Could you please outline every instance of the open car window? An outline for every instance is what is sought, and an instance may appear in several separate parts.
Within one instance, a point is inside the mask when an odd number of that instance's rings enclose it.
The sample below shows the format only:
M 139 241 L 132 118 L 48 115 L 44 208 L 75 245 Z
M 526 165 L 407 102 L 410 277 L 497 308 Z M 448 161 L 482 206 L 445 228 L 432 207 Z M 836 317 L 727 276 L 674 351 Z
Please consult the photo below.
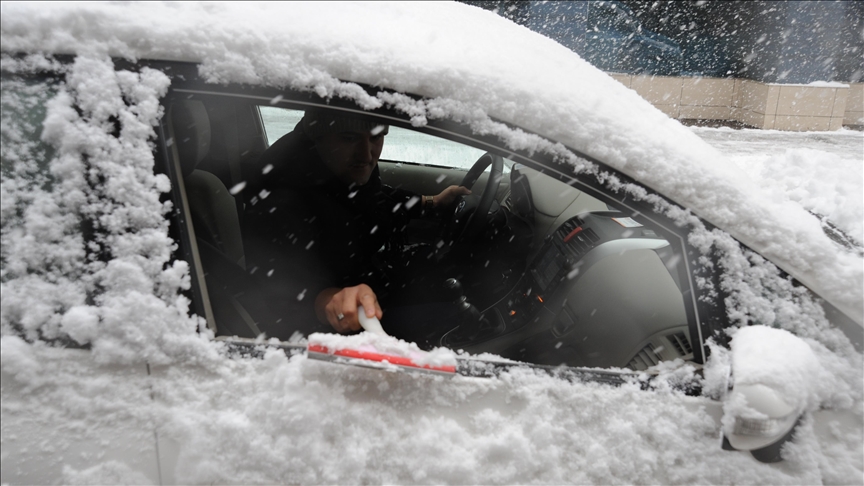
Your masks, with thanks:
M 266 134 L 268 146 L 271 145 L 283 136 L 293 130 L 303 117 L 304 111 L 270 106 L 260 106 L 259 110 Z
M 291 165 L 317 163 L 315 157 L 293 159 L 278 151 L 304 114 L 302 109 L 275 107 L 258 99 L 183 92 L 167 99 L 173 140 L 198 142 L 177 143 L 173 153 L 183 187 L 202 296 L 209 323 L 218 336 L 298 338 L 313 332 L 335 332 L 315 314 L 313 304 L 321 288 L 369 282 L 384 307 L 384 328 L 391 334 L 429 348 L 441 346 L 539 364 L 643 370 L 668 359 L 701 360 L 701 344 L 682 239 L 667 228 L 572 177 L 507 150 L 495 153 L 470 145 L 391 123 L 379 161 L 380 182 L 391 190 L 385 211 L 353 212 L 351 191 L 341 203 L 338 195 L 325 197 Z M 466 239 L 462 232 L 468 222 L 482 218 L 477 214 L 459 216 L 455 205 L 439 211 L 421 211 L 420 197 L 459 183 L 475 161 L 503 155 L 520 161 L 490 184 L 489 167 L 472 189 L 479 200 L 487 187 L 496 191 L 478 231 Z
M 390 127 L 386 143 L 381 155 L 381 160 L 387 162 L 405 162 L 424 165 L 470 169 L 473 162 L 483 155 L 484 151 L 473 147 L 419 132 L 397 127 Z M 261 117 L 266 133 L 268 144 L 272 144 L 295 128 L 303 116 L 304 111 L 270 106 L 259 106 Z M 505 172 L 509 172 L 514 162 L 505 159 Z

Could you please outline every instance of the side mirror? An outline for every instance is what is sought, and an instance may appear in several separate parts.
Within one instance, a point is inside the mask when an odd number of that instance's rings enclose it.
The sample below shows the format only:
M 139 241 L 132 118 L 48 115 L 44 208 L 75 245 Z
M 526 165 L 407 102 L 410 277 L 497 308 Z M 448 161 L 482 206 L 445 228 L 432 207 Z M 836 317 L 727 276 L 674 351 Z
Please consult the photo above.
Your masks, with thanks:
M 792 438 L 795 428 L 806 409 L 813 385 L 820 375 L 821 365 L 808 344 L 787 331 L 763 326 L 751 326 L 737 330 L 731 342 L 732 351 L 731 372 L 733 383 L 723 402 L 723 449 L 749 451 L 761 462 L 777 462 L 782 460 L 781 453 L 782 445 Z
M 724 432 L 723 449 L 730 450 L 750 451 L 754 457 L 762 462 L 778 462 L 783 459 L 780 453 L 783 444 L 791 438 L 802 413 L 784 400 L 775 390 L 763 385 L 743 385 L 735 387 L 724 404 L 724 416 L 723 420 Z

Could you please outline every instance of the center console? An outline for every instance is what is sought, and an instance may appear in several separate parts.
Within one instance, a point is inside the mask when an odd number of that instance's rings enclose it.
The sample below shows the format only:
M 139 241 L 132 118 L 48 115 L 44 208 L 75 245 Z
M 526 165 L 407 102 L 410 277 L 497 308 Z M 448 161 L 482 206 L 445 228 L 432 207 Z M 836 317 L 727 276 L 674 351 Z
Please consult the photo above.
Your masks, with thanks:
M 472 352 L 492 352 L 509 358 L 575 366 L 625 366 L 637 348 L 656 334 L 687 325 L 676 260 L 668 241 L 640 223 L 616 211 L 586 212 L 567 220 L 545 239 L 542 247 L 511 291 L 482 313 L 487 325 L 484 333 L 473 333 L 469 342 L 456 328 L 442 337 L 441 345 Z

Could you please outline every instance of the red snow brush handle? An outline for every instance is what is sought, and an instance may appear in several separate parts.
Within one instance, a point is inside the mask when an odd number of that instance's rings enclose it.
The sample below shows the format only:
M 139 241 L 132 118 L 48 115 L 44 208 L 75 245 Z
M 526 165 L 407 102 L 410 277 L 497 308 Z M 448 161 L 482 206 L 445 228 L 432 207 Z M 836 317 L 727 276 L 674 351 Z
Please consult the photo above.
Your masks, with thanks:
M 352 359 L 359 359 L 380 362 L 385 362 L 393 365 L 449 373 L 456 373 L 456 366 L 452 365 L 432 365 L 415 363 L 411 358 L 384 354 L 366 351 L 361 351 L 354 349 L 344 349 L 333 351 L 324 346 L 316 344 L 309 344 L 308 351 L 314 353 L 324 354 Z

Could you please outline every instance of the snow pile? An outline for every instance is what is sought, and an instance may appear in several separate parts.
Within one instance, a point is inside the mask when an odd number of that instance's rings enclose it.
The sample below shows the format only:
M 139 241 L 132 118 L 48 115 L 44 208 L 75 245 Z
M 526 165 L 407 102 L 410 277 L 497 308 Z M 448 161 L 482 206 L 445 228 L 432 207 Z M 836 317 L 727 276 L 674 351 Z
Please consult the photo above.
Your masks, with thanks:
M 333 334 L 312 333 L 308 338 L 309 345 L 317 345 L 325 347 L 330 353 L 347 349 L 378 353 L 391 356 L 408 358 L 414 363 L 421 366 L 426 365 L 438 367 L 445 366 L 456 366 L 456 356 L 454 352 L 446 348 L 436 348 L 428 352 L 420 349 L 416 343 L 411 343 L 390 336 L 374 334 L 370 332 L 363 332 L 349 336 Z
M 744 385 L 764 385 L 770 387 L 788 404 L 796 410 L 816 410 L 821 404 L 819 394 L 815 393 L 819 388 L 823 392 L 837 389 L 834 377 L 828 374 L 811 348 L 806 342 L 788 332 L 764 326 L 752 326 L 738 329 L 734 334 L 731 344 L 735 386 Z
M 691 127 L 691 131 L 729 157 L 731 161 L 775 199 L 788 199 L 826 219 L 860 243 L 864 242 L 864 152 L 864 133 L 850 130 L 843 130 L 832 132 L 786 132 L 768 130 Z
M 68 336 L 77 343 L 91 345 L 97 360 L 160 363 L 177 357 L 213 354 L 206 332 L 198 333 L 199 320 L 188 316 L 188 300 L 178 292 L 189 287 L 188 265 L 180 260 L 169 265 L 174 243 L 168 236 L 168 223 L 164 215 L 172 206 L 159 200 L 170 187 L 167 177 L 153 174 L 153 128 L 163 114 L 159 101 L 170 83 L 163 73 L 145 68 L 139 73 L 115 70 L 111 60 L 80 57 L 68 69 L 65 85 L 54 88 L 56 95 L 47 102 L 47 112 L 42 122 L 41 138 L 51 149 L 37 143 L 38 126 L 23 124 L 4 109 L 4 162 L 11 161 L 8 173 L 4 169 L 3 192 L 3 216 L 2 323 L 5 335 L 15 329 L 29 339 L 56 339 Z M 28 87 L 8 91 L 4 83 L 4 105 L 19 112 L 45 96 L 44 92 L 32 97 Z M 38 167 L 48 162 L 48 172 Z
M 176 367 L 156 371 L 155 391 L 173 411 L 162 423 L 159 435 L 177 444 L 181 452 L 176 461 L 176 481 L 182 483 L 423 484 L 607 484 L 626 483 L 677 484 L 740 483 L 781 484 L 819 483 L 819 467 L 798 468 L 794 464 L 783 469 L 757 463 L 748 454 L 720 452 L 719 428 L 699 400 L 668 392 L 644 392 L 637 384 L 614 388 L 592 384 L 573 384 L 528 370 L 516 370 L 497 379 L 450 378 L 374 371 L 313 361 L 299 355 L 287 360 L 282 353 L 269 352 L 264 359 L 226 362 L 220 367 L 194 372 Z M 838 458 L 837 468 L 854 463 L 854 454 Z M 233 379 L 230 388 L 224 385 L 226 375 Z
M 805 85 L 807 86 L 822 87 L 843 88 L 848 88 L 851 86 L 845 83 L 833 81 L 813 81 Z M 794 86 L 794 84 L 791 85 Z
M 777 155 L 751 165 L 749 170 L 764 184 L 767 191 L 776 191 L 805 208 L 825 218 L 842 229 L 860 244 L 864 241 L 864 200 L 862 196 L 864 181 L 864 160 L 843 159 L 833 154 L 817 150 L 807 149 L 788 149 L 781 155 Z
M 3 4 L 2 46 L 5 51 L 98 52 L 138 59 L 148 57 L 201 62 L 200 73 L 213 83 L 235 82 L 295 87 L 327 96 L 349 97 L 366 109 L 387 105 L 408 113 L 418 126 L 433 118 L 447 118 L 468 123 L 477 133 L 495 135 L 514 148 L 546 151 L 583 169 L 591 167 L 561 147 L 493 122 L 490 117 L 519 125 L 599 159 L 657 189 L 759 251 L 861 322 L 864 318 L 864 271 L 860 257 L 836 251 L 816 220 L 795 203 L 768 195 L 676 121 L 671 120 L 636 94 L 553 41 L 482 10 L 457 3 L 341 3 L 338 9 L 324 2 L 280 4 L 95 4 L 57 5 L 49 9 L 29 5 Z M 428 97 L 420 104 L 399 96 L 371 97 L 357 85 L 339 79 L 387 87 Z
M 164 481 L 180 484 L 256 484 L 260 483 L 315 484 L 642 484 L 816 484 L 826 480 L 848 485 L 861 482 L 860 437 L 840 432 L 833 442 L 818 443 L 806 425 L 794 443 L 804 458 L 777 465 L 759 464 L 747 454 L 720 451 L 719 427 L 704 400 L 669 391 L 646 392 L 636 383 L 615 388 L 594 384 L 572 383 L 527 370 L 516 370 L 493 379 L 391 373 L 320 362 L 271 350 L 262 359 L 214 361 L 193 366 L 152 366 L 150 375 L 92 364 L 89 359 L 71 360 L 68 350 L 29 344 L 9 335 L 1 338 L 3 417 L 28 413 L 26 424 L 40 424 L 43 435 L 29 453 L 48 453 L 50 457 L 62 456 L 63 483 L 140 483 L 140 473 L 111 457 L 79 458 L 80 441 L 103 441 L 122 424 L 138 434 L 136 442 L 129 444 L 141 459 L 152 453 L 153 426 L 159 434 Z M 19 438 L 10 435 L 10 422 L 3 420 L 4 468 L 17 466 Z M 45 428 L 59 422 L 63 427 Z

